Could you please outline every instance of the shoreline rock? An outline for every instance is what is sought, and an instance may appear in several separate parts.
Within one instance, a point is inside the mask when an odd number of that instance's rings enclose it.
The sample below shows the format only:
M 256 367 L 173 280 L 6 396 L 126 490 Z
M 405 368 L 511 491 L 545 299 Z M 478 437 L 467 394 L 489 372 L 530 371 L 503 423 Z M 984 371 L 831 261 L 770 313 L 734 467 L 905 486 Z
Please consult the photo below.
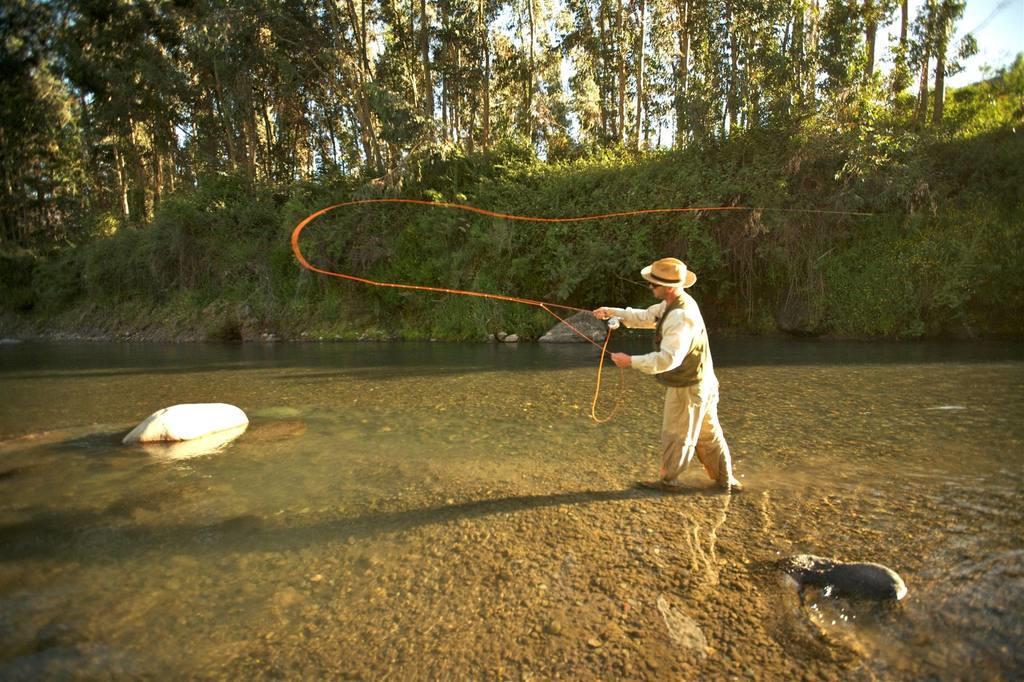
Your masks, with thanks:
M 607 336 L 607 328 L 604 322 L 600 321 L 591 312 L 580 312 L 566 319 L 566 323 L 559 322 L 538 339 L 539 343 L 585 343 L 584 339 L 567 325 L 571 325 L 595 342 L 603 342 Z

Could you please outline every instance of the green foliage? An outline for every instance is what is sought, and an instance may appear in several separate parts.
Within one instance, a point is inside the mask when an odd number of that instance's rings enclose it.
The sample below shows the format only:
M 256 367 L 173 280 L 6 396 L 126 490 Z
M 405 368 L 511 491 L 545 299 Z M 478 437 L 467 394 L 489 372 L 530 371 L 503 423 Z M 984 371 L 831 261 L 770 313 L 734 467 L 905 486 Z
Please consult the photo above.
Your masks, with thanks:
M 1024 276 L 1020 267 L 1024 256 L 1024 217 L 1019 210 L 1012 218 L 978 206 L 969 212 L 952 210 L 939 216 L 911 218 L 902 230 L 887 221 L 879 223 L 830 257 L 825 267 L 826 299 L 831 328 L 839 334 L 908 337 L 989 333 L 1019 336 L 1024 329 L 1020 313 L 1024 310 Z
M 20 250 L 0 251 L 0 300 L 4 301 L 5 307 L 13 311 L 24 313 L 29 311 L 35 306 L 35 297 L 32 286 L 33 274 L 36 264 L 36 257 L 30 251 Z
M 73 250 L 67 249 L 50 254 L 49 257 L 40 259 L 33 270 L 32 279 L 32 287 L 35 301 L 34 312 L 44 315 L 54 315 L 68 308 L 80 298 L 82 293 L 81 287 L 83 262 L 81 256 Z

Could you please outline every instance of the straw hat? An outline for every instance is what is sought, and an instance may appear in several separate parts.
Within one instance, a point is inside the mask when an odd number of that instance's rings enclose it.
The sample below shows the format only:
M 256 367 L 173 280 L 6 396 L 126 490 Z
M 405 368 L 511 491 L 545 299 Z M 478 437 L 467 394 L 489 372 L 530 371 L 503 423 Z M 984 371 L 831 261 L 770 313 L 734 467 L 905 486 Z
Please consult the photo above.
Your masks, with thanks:
M 697 278 L 695 274 L 687 269 L 686 264 L 675 258 L 663 258 L 642 269 L 641 276 L 646 280 L 659 286 L 688 288 L 694 284 Z

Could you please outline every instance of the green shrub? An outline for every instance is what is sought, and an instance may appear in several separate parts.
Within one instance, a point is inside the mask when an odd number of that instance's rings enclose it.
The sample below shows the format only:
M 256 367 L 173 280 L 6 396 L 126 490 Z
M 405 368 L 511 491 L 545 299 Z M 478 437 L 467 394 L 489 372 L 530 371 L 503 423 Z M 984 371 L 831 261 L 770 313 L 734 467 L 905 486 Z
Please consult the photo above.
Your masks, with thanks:
M 4 310 L 21 313 L 30 311 L 35 306 L 36 298 L 33 288 L 33 274 L 37 260 L 34 254 L 25 250 L 13 250 L 11 251 L 0 251 L 0 302 Z
M 82 283 L 82 260 L 73 249 L 65 249 L 56 252 L 38 262 L 33 272 L 32 286 L 36 300 L 35 312 L 47 315 L 56 314 L 80 300 L 83 294 Z

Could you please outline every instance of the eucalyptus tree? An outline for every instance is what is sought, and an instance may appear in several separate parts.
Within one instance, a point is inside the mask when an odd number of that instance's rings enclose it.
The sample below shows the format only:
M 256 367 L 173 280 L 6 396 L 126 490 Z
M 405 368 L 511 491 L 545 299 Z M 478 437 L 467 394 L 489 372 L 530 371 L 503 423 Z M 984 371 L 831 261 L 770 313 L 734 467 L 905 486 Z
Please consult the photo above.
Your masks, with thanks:
M 0 245 L 12 244 L 24 247 L 47 241 L 56 242 L 69 237 L 67 216 L 89 193 L 84 171 L 77 117 L 77 104 L 66 92 L 50 61 L 55 19 L 50 6 L 19 0 L 12 0 L 0 7 L 0 113 Z
M 545 134 L 544 126 L 550 122 L 550 108 L 546 93 L 558 88 L 557 64 L 560 59 L 553 34 L 553 3 L 549 0 L 511 0 L 508 6 L 508 22 L 503 31 L 499 29 L 494 36 L 497 61 L 493 75 L 498 79 L 493 83 L 497 88 L 495 105 L 507 109 L 499 114 L 509 136 L 520 136 L 537 144 Z M 556 74 L 552 75 L 552 65 L 556 65 Z
M 600 35 L 601 1 L 591 2 L 587 0 L 568 0 L 564 6 L 571 22 L 562 37 L 561 45 L 564 57 L 570 65 L 569 82 L 573 110 L 581 142 L 594 145 L 603 143 L 608 137 L 608 115 L 606 94 L 608 78 L 604 48 Z
M 473 146 L 475 121 L 479 104 L 478 93 L 483 83 L 478 44 L 481 19 L 478 15 L 480 4 L 473 0 L 437 0 L 438 17 L 437 40 L 434 59 L 435 71 L 439 79 L 441 128 L 443 139 L 469 148 Z
M 896 0 L 899 7 L 899 32 L 896 44 L 891 50 L 893 66 L 888 78 L 888 89 L 890 96 L 893 101 L 910 85 L 912 78 L 910 70 L 910 48 L 909 35 L 910 19 L 909 0 Z
M 612 65 L 614 52 L 607 39 L 607 0 L 566 0 L 565 7 L 569 19 L 560 43 L 562 57 L 570 64 L 569 82 L 571 93 L 571 106 L 581 140 L 589 144 L 602 144 L 615 138 L 617 132 L 616 121 L 613 111 L 616 72 Z
M 821 18 L 820 29 L 820 40 L 818 46 L 818 58 L 824 77 L 820 87 L 826 97 L 839 95 L 862 79 L 862 75 L 867 69 L 868 60 L 863 37 L 866 31 L 866 22 L 862 6 L 852 0 L 839 0 L 828 3 Z
M 431 141 L 433 134 L 432 120 L 425 112 L 424 102 L 425 74 L 420 56 L 419 33 L 417 25 L 420 9 L 418 1 L 382 0 L 380 7 L 380 19 L 384 29 L 379 38 L 382 46 L 375 65 L 375 81 L 370 100 L 372 108 L 380 125 L 381 144 L 388 150 L 386 154 L 388 171 L 393 174 L 400 169 L 409 151 Z
M 933 124 L 941 123 L 944 114 L 945 76 L 957 73 L 962 69 L 960 60 L 976 53 L 977 45 L 974 37 L 968 34 L 956 45 L 956 51 L 950 54 L 950 44 L 955 23 L 963 14 L 966 5 L 965 0 L 927 0 L 912 27 L 913 42 L 910 51 L 910 61 L 917 69 L 919 74 L 916 119 L 919 126 L 926 126 L 930 103 Z M 930 70 L 934 59 L 934 72 Z
M 977 44 L 974 37 L 968 34 L 960 41 L 952 55 L 949 54 L 955 22 L 962 17 L 966 6 L 966 0 L 941 0 L 936 8 L 937 12 L 932 25 L 934 32 L 933 38 L 936 63 L 934 74 L 933 124 L 941 124 L 944 114 L 945 76 L 954 75 L 962 70 L 961 60 L 977 53 Z
M 673 107 L 675 112 L 674 145 L 681 148 L 687 136 L 685 108 L 691 60 L 691 46 L 693 23 L 694 0 L 671 0 L 671 8 L 667 13 L 667 20 L 665 26 L 670 26 L 675 37 L 676 49 L 673 61 Z M 667 31 L 660 35 L 668 35 Z
M 687 21 L 689 39 L 688 46 L 690 61 L 685 90 L 678 99 L 682 102 L 686 124 L 686 136 L 677 133 L 677 145 L 687 141 L 703 141 L 725 133 L 724 116 L 728 114 L 727 101 L 730 71 L 729 31 L 724 3 L 709 2 L 705 3 L 691 3 Z
M 793 117 L 792 93 L 798 82 L 788 60 L 793 22 L 792 5 L 785 0 L 768 0 L 759 6 L 754 4 L 752 12 L 755 28 L 748 37 L 746 51 L 749 56 L 747 60 L 747 124 L 752 127 L 763 127 L 771 125 L 787 126 Z
M 636 12 L 635 20 L 637 27 L 637 37 L 635 41 L 636 62 L 635 75 L 636 96 L 634 136 L 633 143 L 634 148 L 639 149 L 641 145 L 641 136 L 644 123 L 644 94 L 645 76 L 644 69 L 645 65 L 647 34 L 647 0 L 636 0 L 635 4 Z
M 669 116 L 674 107 L 677 47 L 677 35 L 674 30 L 664 30 L 672 27 L 676 10 L 675 2 L 669 0 L 648 0 L 646 11 L 648 15 L 643 70 L 643 96 L 638 108 L 645 113 L 638 119 L 642 125 L 639 141 L 639 147 L 664 146 L 669 142 L 665 137 L 667 129 L 670 140 L 673 136 L 671 127 L 666 128 Z
M 174 15 L 151 3 L 122 3 L 112 0 L 108 2 L 82 3 L 73 2 L 55 3 L 62 23 L 55 47 L 64 78 L 80 103 L 82 119 L 91 127 L 93 173 L 102 174 L 104 165 L 113 165 L 117 196 L 116 205 L 124 218 L 138 222 L 146 221 L 163 192 L 174 188 L 176 169 L 173 156 L 177 146 L 175 130 L 181 119 L 181 94 L 184 84 L 174 60 L 179 44 L 179 29 Z

